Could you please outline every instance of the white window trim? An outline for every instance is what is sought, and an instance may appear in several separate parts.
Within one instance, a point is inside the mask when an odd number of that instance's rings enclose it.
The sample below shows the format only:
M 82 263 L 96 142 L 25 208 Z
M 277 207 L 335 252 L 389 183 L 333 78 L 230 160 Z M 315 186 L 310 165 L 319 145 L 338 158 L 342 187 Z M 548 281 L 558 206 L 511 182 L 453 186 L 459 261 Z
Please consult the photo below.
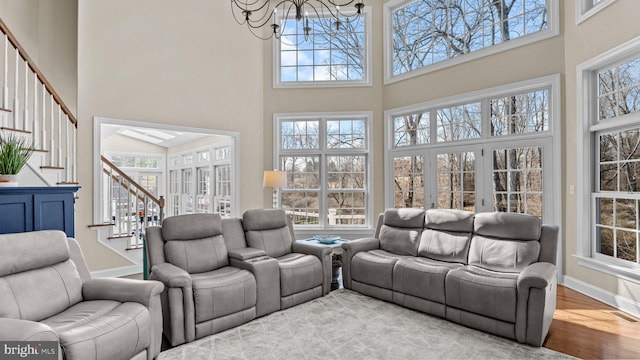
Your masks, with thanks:
M 576 0 L 576 25 L 577 25 L 585 21 L 601 11 L 616 1 L 617 0 L 602 0 L 598 3 L 594 5 L 592 4 L 592 0 Z
M 374 229 L 376 219 L 373 218 L 373 208 L 374 204 L 373 185 L 374 187 L 373 172 L 374 157 L 373 150 L 373 112 L 369 111 L 347 111 L 345 112 L 320 112 L 298 113 L 274 113 L 273 117 L 274 153 L 273 163 L 275 168 L 279 169 L 280 161 L 280 122 L 288 120 L 298 120 L 331 119 L 342 120 L 356 118 L 364 118 L 367 125 L 366 137 L 367 137 L 366 149 L 355 149 L 359 154 L 363 154 L 367 156 L 367 170 L 365 196 L 365 200 L 367 205 L 366 212 L 366 220 L 364 225 L 351 226 L 307 225 L 305 226 L 295 225 L 295 233 L 303 236 L 331 232 L 338 232 L 342 236 L 354 235 L 361 236 L 368 233 L 370 236 L 370 231 Z M 321 204 L 320 209 L 326 208 L 326 197 L 321 195 L 326 195 L 326 189 L 321 188 L 320 193 L 319 200 Z
M 560 34 L 559 12 L 559 0 L 547 0 L 547 12 L 549 21 L 549 25 L 547 29 L 536 33 L 524 36 L 462 55 L 397 75 L 393 76 L 393 54 L 392 49 L 391 32 L 392 12 L 399 7 L 407 3 L 416 0 L 393 0 L 388 2 L 384 3 L 383 22 L 384 36 L 384 83 L 385 85 L 408 79 L 447 68 L 474 60 L 503 52 L 550 38 Z
M 563 197 L 562 182 L 561 134 L 562 112 L 560 74 L 555 74 L 524 81 L 429 101 L 421 103 L 388 110 L 384 113 L 385 124 L 384 128 L 385 148 L 384 177 L 386 184 L 393 184 L 393 167 L 392 160 L 395 155 L 404 156 L 409 150 L 422 148 L 437 149 L 444 146 L 450 147 L 454 142 L 433 144 L 430 143 L 413 147 L 403 147 L 393 148 L 393 118 L 399 115 L 429 110 L 473 101 L 477 101 L 492 97 L 497 97 L 507 94 L 516 94 L 534 90 L 544 87 L 550 87 L 549 97 L 551 121 L 548 132 L 517 135 L 499 136 L 505 145 L 517 141 L 524 143 L 529 139 L 534 139 L 542 134 L 552 138 L 551 142 L 554 150 L 551 167 L 554 198 L 551 206 L 554 224 L 560 228 L 560 234 L 562 234 L 562 201 Z M 488 130 L 483 128 L 482 138 L 460 141 L 454 143 L 461 148 L 471 145 L 483 145 L 486 139 L 491 137 Z M 563 279 L 562 273 L 563 263 L 563 246 L 559 244 L 556 264 L 560 281 Z M 393 207 L 394 201 L 393 189 L 384 188 L 385 208 Z M 545 206 L 544 211 L 548 211 L 549 206 Z
M 640 36 L 605 52 L 577 66 L 577 148 L 577 154 L 589 154 L 587 157 L 583 155 L 577 164 L 577 179 L 576 190 L 577 220 L 576 227 L 577 244 L 576 259 L 579 265 L 583 266 L 640 284 L 640 267 L 630 263 L 626 264 L 615 261 L 610 261 L 594 255 L 593 247 L 592 228 L 595 215 L 591 198 L 595 183 L 594 174 L 595 141 L 592 136 L 592 132 L 611 127 L 621 127 L 632 124 L 639 125 L 640 113 L 633 113 L 606 121 L 605 125 L 598 124 L 597 101 L 590 101 L 597 96 L 595 73 L 600 69 L 619 63 L 632 56 L 638 56 L 640 52 Z
M 94 191 L 93 200 L 93 213 L 94 223 L 100 223 L 101 213 L 101 191 L 97 191 L 102 188 L 102 171 L 99 159 L 101 152 L 101 124 L 109 124 L 125 126 L 132 126 L 189 132 L 195 132 L 216 135 L 221 135 L 231 137 L 232 151 L 230 160 L 233 165 L 231 170 L 232 210 L 231 216 L 235 217 L 239 216 L 239 193 L 240 189 L 239 184 L 239 176 L 240 158 L 239 154 L 240 132 L 216 130 L 175 125 L 160 124 L 141 121 L 126 120 L 114 118 L 101 117 L 95 116 L 94 120 L 93 145 L 94 159 L 98 159 L 93 162 L 93 187 Z M 169 197 L 170 187 L 169 171 L 175 169 L 167 163 L 165 168 L 167 185 L 165 188 L 165 195 Z M 166 158 L 168 163 L 170 159 L 177 154 L 167 154 Z M 164 209 L 168 209 L 168 204 Z
M 365 56 L 364 73 L 364 80 L 342 80 L 320 81 L 307 81 L 285 82 L 281 82 L 280 53 L 280 48 L 281 42 L 277 39 L 273 41 L 273 89 L 298 88 L 312 88 L 335 87 L 364 87 L 373 85 L 372 76 L 372 40 L 373 36 L 372 31 L 372 13 L 371 6 L 365 6 L 362 12 L 365 21 L 364 32 L 366 52 Z

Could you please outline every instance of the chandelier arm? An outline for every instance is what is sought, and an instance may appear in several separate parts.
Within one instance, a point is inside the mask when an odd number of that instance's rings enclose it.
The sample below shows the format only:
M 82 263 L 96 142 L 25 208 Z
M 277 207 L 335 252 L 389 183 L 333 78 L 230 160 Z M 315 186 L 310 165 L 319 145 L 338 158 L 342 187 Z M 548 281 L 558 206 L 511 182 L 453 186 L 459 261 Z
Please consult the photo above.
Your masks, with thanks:
M 242 3 L 237 0 L 231 0 L 232 4 L 236 6 L 239 9 L 243 11 L 248 10 L 246 11 L 256 12 L 260 11 L 266 7 L 269 8 L 270 1 L 268 0 L 257 0 L 251 3 L 247 2 Z M 253 6 L 256 5 L 255 7 Z

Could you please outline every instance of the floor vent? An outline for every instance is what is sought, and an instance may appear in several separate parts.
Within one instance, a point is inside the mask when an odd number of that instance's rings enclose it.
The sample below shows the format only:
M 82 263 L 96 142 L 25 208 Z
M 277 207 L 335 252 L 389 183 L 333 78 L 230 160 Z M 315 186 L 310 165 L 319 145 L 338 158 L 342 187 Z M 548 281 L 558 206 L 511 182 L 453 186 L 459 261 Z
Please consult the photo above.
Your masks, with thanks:
M 638 322 L 638 320 L 620 312 L 616 311 L 612 311 L 611 314 L 623 319 L 630 322 Z

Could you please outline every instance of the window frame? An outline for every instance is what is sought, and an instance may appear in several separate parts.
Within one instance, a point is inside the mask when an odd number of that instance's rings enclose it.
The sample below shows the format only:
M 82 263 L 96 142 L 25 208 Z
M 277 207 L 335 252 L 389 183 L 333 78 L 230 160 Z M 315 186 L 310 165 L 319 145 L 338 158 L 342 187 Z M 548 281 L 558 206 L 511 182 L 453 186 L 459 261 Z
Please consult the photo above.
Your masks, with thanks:
M 592 0 L 576 0 L 576 25 L 580 24 L 606 8 L 608 6 L 615 2 L 617 0 L 601 0 L 594 4 Z
M 392 0 L 384 3 L 383 7 L 384 69 L 384 84 L 390 84 L 436 71 L 502 52 L 560 35 L 560 30 L 559 1 L 553 0 L 547 0 L 548 29 L 541 31 L 477 50 L 469 53 L 415 69 L 398 75 L 393 75 L 392 29 L 392 13 L 399 8 L 416 0 Z
M 340 80 L 318 81 L 307 81 L 281 82 L 281 42 L 278 38 L 273 43 L 272 51 L 273 67 L 273 77 L 272 81 L 274 89 L 298 88 L 351 87 L 373 86 L 372 73 L 372 40 L 373 36 L 372 31 L 372 11 L 371 6 L 365 6 L 362 11 L 362 17 L 365 21 L 364 27 L 365 47 L 364 80 Z
M 394 173 L 393 158 L 399 156 L 409 156 L 420 151 L 426 152 L 425 163 L 425 173 L 429 167 L 428 163 L 433 161 L 430 152 L 436 152 L 442 149 L 464 151 L 478 147 L 485 147 L 484 168 L 491 168 L 491 157 L 487 152 L 499 148 L 514 147 L 549 146 L 554 150 L 554 154 L 545 154 L 544 157 L 549 165 L 543 176 L 549 176 L 554 196 L 550 203 L 543 203 L 543 217 L 546 213 L 556 226 L 562 227 L 562 176 L 561 139 L 562 113 L 560 75 L 555 74 L 524 81 L 476 91 L 385 111 L 385 185 L 385 208 L 394 207 L 395 191 L 387 184 L 393 184 Z M 504 96 L 518 95 L 523 93 L 536 91 L 545 88 L 549 89 L 549 121 L 547 130 L 523 134 L 491 136 L 490 121 L 482 121 L 482 134 L 480 138 L 446 142 L 432 142 L 411 147 L 407 146 L 395 147 L 393 119 L 398 116 L 412 113 L 425 112 L 433 113 L 440 108 L 480 101 L 484 105 L 482 111 L 483 119 L 491 119 L 488 108 L 491 99 Z M 425 175 L 425 208 L 430 208 L 430 203 L 434 202 L 426 197 L 433 192 L 433 178 Z M 493 204 L 487 204 L 482 207 L 476 206 L 476 211 L 493 211 Z M 562 249 L 559 245 L 558 268 L 562 269 Z M 481 181 L 476 183 L 476 193 L 479 186 L 487 187 L 486 181 L 475 177 Z M 476 203 L 482 198 L 489 199 L 491 194 L 477 194 Z M 431 121 L 432 139 L 438 135 L 433 132 L 435 124 Z
M 317 225 L 293 225 L 297 233 L 311 235 L 324 232 L 338 232 L 342 235 L 355 234 L 359 235 L 364 232 L 372 230 L 375 222 L 373 215 L 374 196 L 373 191 L 373 167 L 374 159 L 372 146 L 373 122 L 373 112 L 355 112 L 328 112 L 306 113 L 274 113 L 273 118 L 274 140 L 274 156 L 273 160 L 274 168 L 281 170 L 281 156 L 296 155 L 319 156 L 319 164 L 320 181 L 318 193 L 319 211 L 320 217 Z M 327 196 L 330 191 L 327 187 L 327 173 L 325 167 L 326 157 L 331 155 L 355 156 L 362 155 L 366 158 L 365 175 L 365 188 L 361 190 L 348 189 L 347 192 L 363 192 L 365 197 L 365 225 L 329 225 L 327 219 L 328 206 Z M 327 139 L 326 122 L 333 120 L 356 120 L 359 119 L 364 120 L 366 124 L 365 134 L 366 138 L 365 147 L 361 149 L 348 149 L 343 148 L 327 149 L 326 143 Z M 326 125 L 319 124 L 319 149 L 305 149 L 285 150 L 281 149 L 281 123 L 293 120 L 318 120 Z M 280 207 L 282 191 L 278 191 L 277 204 Z
M 576 184 L 577 206 L 576 227 L 577 244 L 576 259 L 579 265 L 640 284 L 640 264 L 635 264 L 596 253 L 595 248 L 596 239 L 594 229 L 596 222 L 595 204 L 594 197 L 603 192 L 596 188 L 597 182 L 595 168 L 599 156 L 596 152 L 598 145 L 596 135 L 608 131 L 624 130 L 626 128 L 640 128 L 640 112 L 632 113 L 599 121 L 597 102 L 592 102 L 598 97 L 597 84 L 597 75 L 599 71 L 635 58 L 640 57 L 640 36 L 609 50 L 577 66 L 577 145 L 576 150 L 580 157 L 577 164 L 578 180 Z M 617 192 L 607 192 L 613 195 L 625 193 Z

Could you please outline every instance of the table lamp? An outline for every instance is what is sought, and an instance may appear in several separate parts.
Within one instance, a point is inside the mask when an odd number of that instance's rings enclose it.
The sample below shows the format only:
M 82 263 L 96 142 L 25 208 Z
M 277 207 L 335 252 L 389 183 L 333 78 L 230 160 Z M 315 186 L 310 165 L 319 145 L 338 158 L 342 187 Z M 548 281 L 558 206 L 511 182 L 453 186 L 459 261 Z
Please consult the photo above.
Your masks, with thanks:
M 286 187 L 287 183 L 286 171 L 270 170 L 264 171 L 263 186 L 265 188 L 269 188 L 267 187 L 273 188 L 273 208 L 277 208 L 277 192 L 279 188 Z

